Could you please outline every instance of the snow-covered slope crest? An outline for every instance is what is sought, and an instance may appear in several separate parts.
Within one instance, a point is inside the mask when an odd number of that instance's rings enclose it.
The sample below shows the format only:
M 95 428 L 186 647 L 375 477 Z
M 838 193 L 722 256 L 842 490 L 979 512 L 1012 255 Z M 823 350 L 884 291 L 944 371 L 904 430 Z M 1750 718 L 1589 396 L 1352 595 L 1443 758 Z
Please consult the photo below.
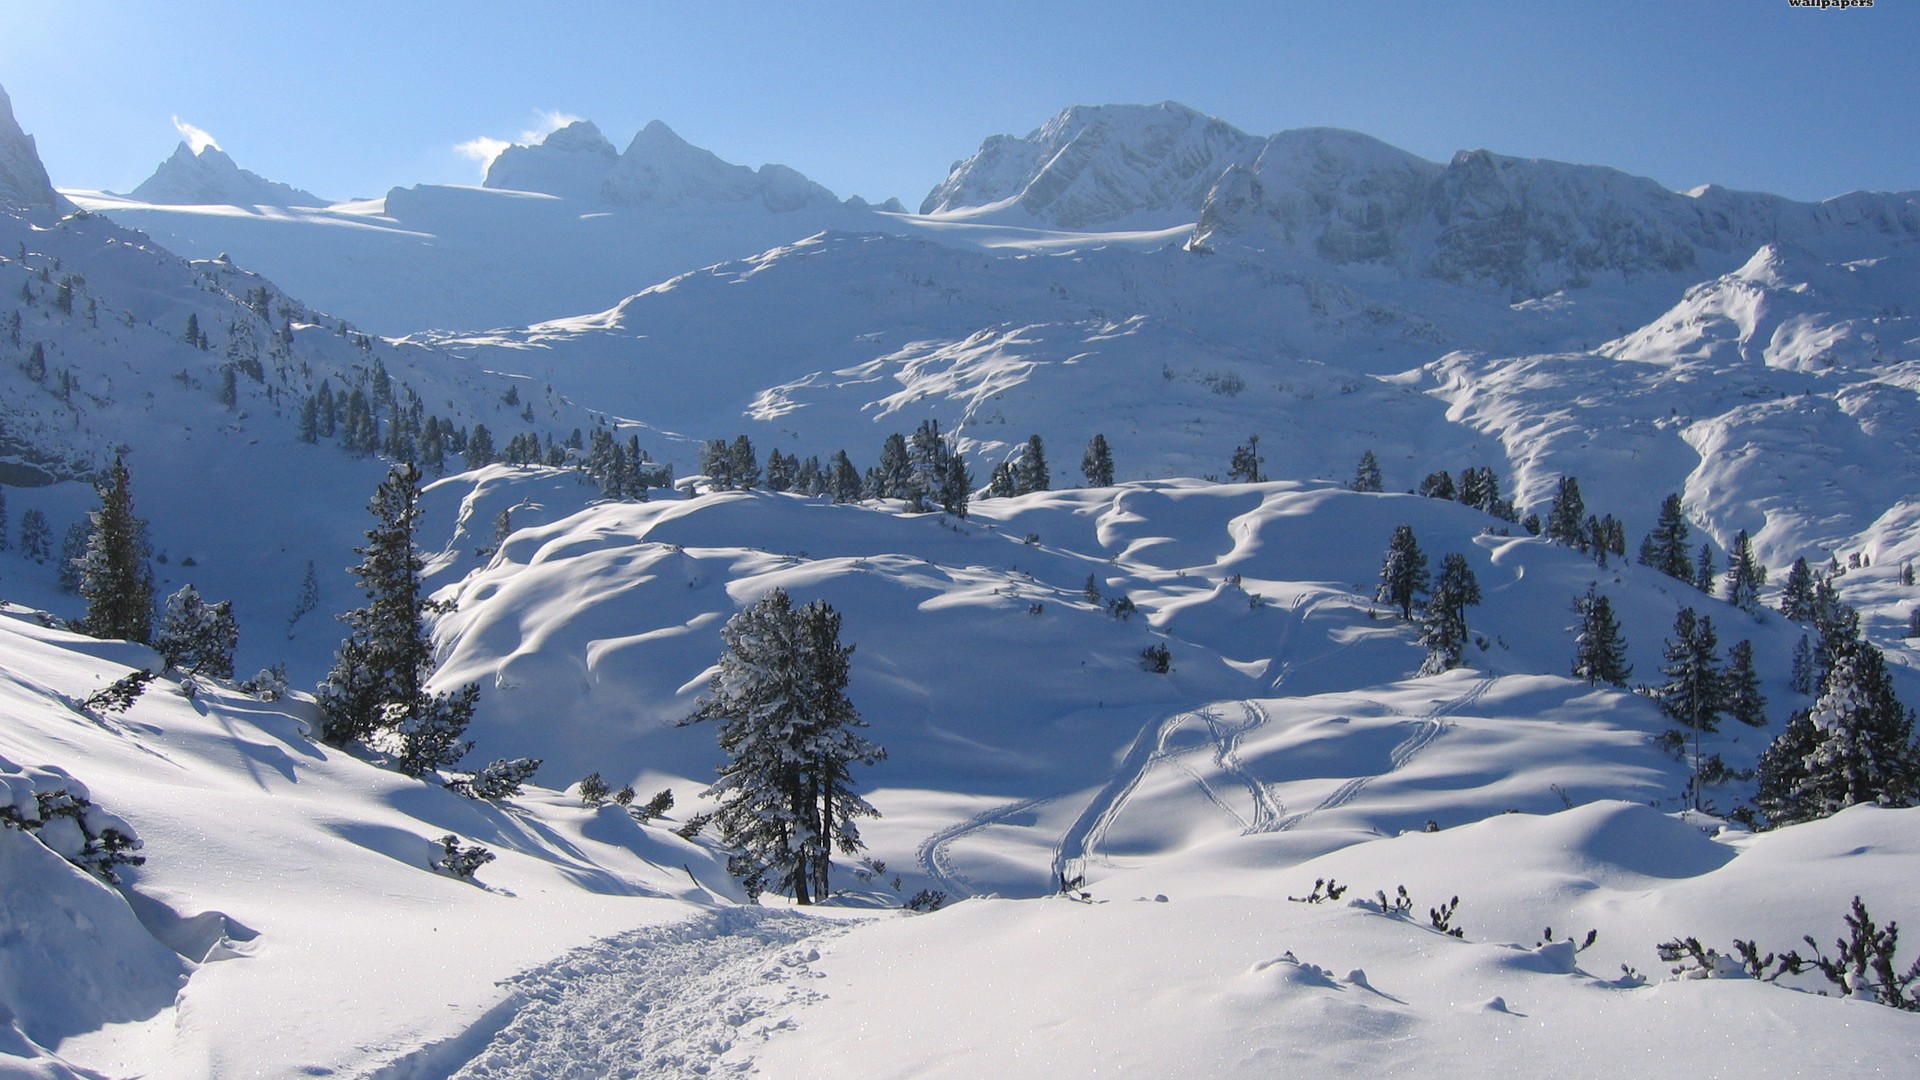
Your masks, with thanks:
M 197 153 L 183 140 L 172 155 L 158 166 L 155 172 L 130 192 L 132 197 L 146 203 L 160 205 L 210 205 L 296 207 L 325 207 L 329 201 L 306 191 L 264 177 L 240 167 L 216 145 L 203 146 Z
M 496 189 L 523 190 L 621 206 L 675 207 L 693 203 L 756 203 L 774 214 L 839 203 L 832 193 L 787 166 L 768 164 L 757 170 L 725 162 L 711 152 L 688 143 L 656 119 L 636 134 L 624 153 L 617 153 L 593 123 L 579 120 L 548 135 L 539 144 L 509 146 L 490 166 L 483 186 Z
M 22 130 L 14 116 L 11 101 L 4 89 L 0 87 L 0 205 L 51 210 L 65 208 L 68 204 L 55 192 L 45 168 L 38 155 L 34 140 Z

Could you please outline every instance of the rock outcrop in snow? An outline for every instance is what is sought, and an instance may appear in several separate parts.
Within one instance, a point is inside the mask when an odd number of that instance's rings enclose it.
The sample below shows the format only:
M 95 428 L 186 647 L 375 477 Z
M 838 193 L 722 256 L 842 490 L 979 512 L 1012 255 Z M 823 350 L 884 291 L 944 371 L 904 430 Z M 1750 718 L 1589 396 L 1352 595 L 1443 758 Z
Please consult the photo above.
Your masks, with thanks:
M 45 168 L 38 155 L 35 140 L 24 132 L 14 117 L 11 102 L 4 89 L 0 87 L 0 204 L 26 208 L 60 208 L 65 202 L 54 190 Z
M 173 154 L 129 194 L 142 201 L 158 205 L 325 206 L 330 201 L 306 191 L 268 179 L 240 167 L 217 146 L 208 145 L 196 152 L 185 142 L 181 142 Z

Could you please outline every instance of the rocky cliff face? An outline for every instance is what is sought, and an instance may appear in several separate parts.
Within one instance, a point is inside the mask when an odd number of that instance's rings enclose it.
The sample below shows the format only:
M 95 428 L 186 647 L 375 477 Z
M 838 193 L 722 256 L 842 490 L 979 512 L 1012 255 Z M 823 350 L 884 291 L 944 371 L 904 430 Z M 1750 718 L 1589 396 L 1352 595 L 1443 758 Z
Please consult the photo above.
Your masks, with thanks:
M 14 118 L 11 102 L 4 89 L 0 87 L 0 204 L 22 208 L 58 208 L 63 202 L 54 189 L 39 157 L 33 138 L 25 133 Z

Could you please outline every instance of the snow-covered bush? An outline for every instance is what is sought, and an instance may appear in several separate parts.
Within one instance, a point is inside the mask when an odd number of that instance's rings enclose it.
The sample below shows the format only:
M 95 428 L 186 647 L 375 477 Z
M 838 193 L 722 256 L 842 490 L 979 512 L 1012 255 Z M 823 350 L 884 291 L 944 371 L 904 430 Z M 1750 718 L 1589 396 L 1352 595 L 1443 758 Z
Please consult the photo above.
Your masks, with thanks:
M 674 798 L 670 789 L 658 792 L 641 809 L 629 811 L 636 820 L 643 823 L 656 819 L 672 808 L 674 804 Z
M 1871 1001 L 1905 1011 L 1920 1011 L 1920 958 L 1902 972 L 1896 965 L 1899 932 L 1897 923 L 1889 922 L 1884 928 L 1878 927 L 1857 894 L 1844 918 L 1848 935 L 1835 940 L 1836 956 L 1829 959 L 1811 935 L 1802 937 L 1813 955 L 1804 958 L 1795 950 L 1762 956 L 1755 942 L 1735 939 L 1731 955 L 1703 946 L 1696 937 L 1675 938 L 1656 946 L 1662 960 L 1674 964 L 1673 974 L 1681 979 L 1752 978 L 1770 982 L 1809 971 L 1817 971 L 1845 997 Z
M 604 804 L 609 795 L 609 788 L 598 772 L 594 772 L 583 778 L 578 785 L 578 792 L 583 804 L 590 808 L 596 808 Z
M 923 889 L 907 900 L 904 905 L 905 909 L 916 912 L 929 912 L 938 910 L 944 905 L 948 898 L 944 891 Z
M 478 868 L 497 858 L 489 849 L 477 844 L 469 847 L 463 846 L 455 834 L 447 834 L 434 843 L 441 853 L 429 863 L 430 868 L 463 880 L 473 880 Z
M 1168 673 L 1171 668 L 1171 656 L 1170 651 L 1164 643 L 1156 643 L 1143 649 L 1141 653 L 1141 666 L 1146 670 L 1153 673 Z
M 284 697 L 287 689 L 287 679 L 285 663 L 278 663 L 270 667 L 262 669 L 253 676 L 237 685 L 240 690 L 266 702 L 276 701 Z
M 94 712 L 124 712 L 144 691 L 147 685 L 156 677 L 155 673 L 143 670 L 136 670 L 83 700 L 82 709 Z
M 130 824 L 93 803 L 85 786 L 75 779 L 53 771 L 0 771 L 0 827 L 24 831 L 69 862 L 111 883 L 118 884 L 117 866 L 141 866 L 147 860 L 136 852 L 143 846 Z
M 237 645 L 238 631 L 229 600 L 207 605 L 193 585 L 187 584 L 169 598 L 153 644 L 168 667 L 181 669 L 189 675 L 202 674 L 224 678 L 233 675 L 233 653 Z
M 496 760 L 466 779 L 456 779 L 446 786 L 467 798 L 492 801 L 512 797 L 519 794 L 524 784 L 531 779 L 542 763 L 542 759 L 522 757 Z

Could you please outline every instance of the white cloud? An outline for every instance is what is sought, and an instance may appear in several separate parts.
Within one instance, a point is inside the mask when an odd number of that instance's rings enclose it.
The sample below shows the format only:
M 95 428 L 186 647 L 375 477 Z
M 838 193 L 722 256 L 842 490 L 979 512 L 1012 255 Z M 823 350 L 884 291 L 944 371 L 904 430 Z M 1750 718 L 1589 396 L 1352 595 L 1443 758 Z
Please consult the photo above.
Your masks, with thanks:
M 456 145 L 454 151 L 478 163 L 483 178 L 495 159 L 512 144 L 504 140 L 481 136 Z
M 520 141 L 525 144 L 533 144 L 543 140 L 548 135 L 571 124 L 578 122 L 584 118 L 560 111 L 535 109 L 535 113 L 541 123 L 539 127 L 521 132 Z
M 495 159 L 512 145 L 533 145 L 541 142 L 550 134 L 584 118 L 569 113 L 553 110 L 535 109 L 534 113 L 538 121 L 537 126 L 520 132 L 517 139 L 511 142 L 487 136 L 480 136 L 456 145 L 454 151 L 478 164 L 483 178 Z
M 189 146 L 193 153 L 197 155 L 209 146 L 219 151 L 221 148 L 213 136 L 204 130 L 184 121 L 175 114 L 171 120 L 176 129 Z

